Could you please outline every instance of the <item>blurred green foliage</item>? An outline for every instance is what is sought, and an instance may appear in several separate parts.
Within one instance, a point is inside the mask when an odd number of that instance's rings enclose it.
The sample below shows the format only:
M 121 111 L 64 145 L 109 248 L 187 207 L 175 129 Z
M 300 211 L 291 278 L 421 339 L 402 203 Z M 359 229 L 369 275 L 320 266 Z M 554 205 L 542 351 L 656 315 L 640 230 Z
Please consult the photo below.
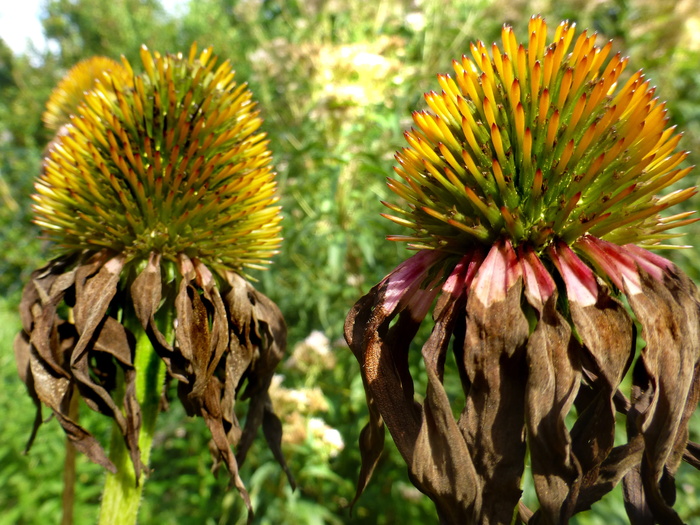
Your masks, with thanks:
M 50 47 L 15 56 L 0 39 L 0 311 L 0 410 L 4 416 L 0 431 L 0 525 L 60 522 L 64 439 L 56 421 L 44 425 L 29 456 L 22 454 L 33 420 L 33 406 L 16 374 L 11 345 L 20 324 L 16 311 L 22 284 L 51 254 L 31 223 L 31 191 L 48 138 L 40 117 L 51 89 L 71 66 L 90 55 L 124 56 L 137 65 L 140 45 L 165 52 L 186 51 L 194 40 L 233 62 L 240 80 L 248 81 L 260 105 L 274 155 L 285 215 L 283 248 L 270 271 L 256 274 L 263 292 L 280 305 L 290 327 L 290 356 L 280 370 L 280 381 L 274 393 L 285 427 L 285 453 L 299 486 L 294 493 L 265 445 L 253 447 L 242 470 L 260 524 L 338 524 L 436 523 L 432 504 L 409 483 L 402 460 L 387 437 L 387 450 L 370 485 L 350 515 L 349 508 L 360 463 L 356 440 L 366 419 L 364 395 L 355 360 L 342 342 L 342 321 L 354 302 L 409 254 L 403 247 L 383 239 L 397 228 L 379 216 L 388 193 L 384 180 L 392 174 L 393 152 L 403 146 L 402 131 L 411 126 L 410 111 L 423 108 L 422 92 L 438 88 L 434 74 L 451 71 L 450 61 L 469 51 L 470 40 L 498 41 L 502 22 L 511 23 L 522 39 L 531 13 L 543 13 L 551 26 L 566 18 L 598 31 L 601 39 L 615 38 L 616 49 L 631 55 L 629 72 L 643 67 L 669 105 L 671 121 L 687 133 L 682 146 L 691 150 L 690 163 L 700 160 L 700 41 L 694 28 L 700 23 L 700 2 L 694 0 L 509 1 L 505 0 L 381 0 L 374 2 L 355 0 L 193 0 L 177 14 L 167 13 L 156 0 L 47 0 L 42 21 Z M 226 475 L 212 475 L 204 422 L 187 418 L 176 403 L 160 419 L 152 460 L 153 472 L 145 491 L 141 524 L 222 524 L 245 523 L 243 504 L 235 492 L 227 489 Z M 79 456 L 75 523 L 94 523 L 103 479 L 100 469 Z M 619 488 L 574 522 L 584 525 L 626 523 Z M 687 520 L 700 519 L 700 483 L 695 472 L 680 470 L 678 509 Z M 697 281 L 700 277 L 700 251 L 691 248 L 670 254 Z M 81 419 L 106 444 L 108 421 L 82 407 Z M 685 242 L 697 243 L 698 227 L 690 226 Z M 695 415 L 691 438 L 700 442 L 700 422 Z M 698 198 L 684 205 L 697 209 Z M 526 479 L 525 496 L 533 492 Z

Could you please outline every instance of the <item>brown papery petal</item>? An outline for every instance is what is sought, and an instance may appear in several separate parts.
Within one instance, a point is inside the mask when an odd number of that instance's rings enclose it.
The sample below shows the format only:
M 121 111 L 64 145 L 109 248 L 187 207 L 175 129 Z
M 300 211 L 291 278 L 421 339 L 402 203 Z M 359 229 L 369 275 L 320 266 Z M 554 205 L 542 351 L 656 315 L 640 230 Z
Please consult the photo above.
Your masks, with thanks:
M 161 305 L 163 282 L 161 274 L 161 256 L 155 252 L 150 254 L 149 259 L 146 266 L 134 280 L 130 288 L 130 293 L 136 316 L 144 329 L 153 347 L 166 365 L 169 376 L 183 382 L 188 382 L 182 361 L 174 352 L 171 342 L 167 340 L 157 325 L 155 315 Z
M 58 351 L 59 345 L 53 340 L 58 306 L 63 299 L 68 289 L 74 285 L 76 274 L 75 268 L 64 274 L 59 273 L 65 270 L 61 261 L 51 263 L 44 268 L 33 272 L 31 282 L 25 287 L 20 305 L 20 312 L 25 332 L 29 335 L 31 344 L 42 360 L 45 366 L 49 367 L 54 374 L 66 377 L 70 376 L 70 353 L 66 354 Z
M 572 430 L 573 450 L 581 465 L 583 472 L 582 490 L 586 487 L 595 483 L 602 463 L 613 447 L 615 428 L 615 408 L 613 398 L 621 381 L 625 374 L 634 355 L 633 325 L 622 304 L 610 296 L 605 286 L 599 283 L 598 294 L 595 304 L 583 306 L 570 299 L 569 303 L 572 320 L 583 344 L 582 368 L 593 391 L 582 389 L 576 402 L 580 415 Z
M 442 520 L 448 523 L 475 522 L 476 515 L 475 506 L 482 496 L 469 448 L 453 415 L 449 399 L 443 385 L 444 366 L 448 347 L 457 323 L 464 314 L 466 299 L 463 287 L 460 294 L 443 293 L 434 312 L 435 325 L 429 338 L 423 347 L 422 352 L 428 378 L 426 397 L 423 407 L 423 418 L 413 453 L 412 461 L 409 465 L 412 480 L 420 490 L 429 495 L 434 502 Z M 455 343 L 462 345 L 462 340 Z
M 503 300 L 485 306 L 474 293 L 469 295 L 466 309 L 467 317 L 464 347 L 464 366 L 469 383 L 467 399 L 459 424 L 477 472 L 481 498 L 475 505 L 475 523 L 485 524 L 498 523 L 510 523 L 521 493 L 520 485 L 526 449 L 524 433 L 526 377 L 525 347 L 529 330 L 528 323 L 521 309 L 522 280 L 518 279 L 508 290 Z
M 97 440 L 86 430 L 75 422 L 69 415 L 69 407 L 75 384 L 70 374 L 70 359 L 77 337 L 74 326 L 58 320 L 56 308 L 75 281 L 76 269 L 69 266 L 75 262 L 75 257 L 54 260 L 44 268 L 33 272 L 31 281 L 24 289 L 20 309 L 24 331 L 16 337 L 14 346 L 20 376 L 38 409 L 31 435 L 27 445 L 28 451 L 42 422 L 41 413 L 41 403 L 46 404 L 52 411 L 74 446 L 91 460 L 114 473 L 116 469 Z
M 688 421 L 697 404 L 699 391 L 697 368 L 700 357 L 700 315 L 698 309 L 698 293 L 693 283 L 677 267 L 670 267 L 663 282 L 640 270 L 642 293 L 628 294 L 629 303 L 643 328 L 642 335 L 647 344 L 643 350 L 634 375 L 633 412 L 637 414 L 635 425 L 644 438 L 646 446 L 645 459 L 641 467 L 641 476 L 647 503 L 655 518 L 666 523 L 682 523 L 671 507 L 675 494 L 671 481 L 685 452 L 688 433 Z
M 294 486 L 294 481 L 281 453 L 281 425 L 272 411 L 268 390 L 275 368 L 283 356 L 286 345 L 286 326 L 279 310 L 274 303 L 254 289 L 247 281 L 233 273 L 227 274 L 222 297 L 208 270 L 200 262 L 187 260 L 180 260 L 183 279 L 176 300 L 178 319 L 176 338 L 184 360 L 188 363 L 189 383 L 179 383 L 179 396 L 189 413 L 202 416 L 210 430 L 217 463 L 222 460 L 228 468 L 232 484 L 239 490 L 249 510 L 249 522 L 253 516 L 250 498 L 237 471 L 262 424 L 269 445 Z M 250 397 L 245 429 L 242 431 L 234 412 L 236 397 L 246 379 L 247 385 L 244 396 Z M 233 455 L 232 446 L 238 445 L 238 455 Z
M 366 376 L 363 372 L 362 376 L 369 413 L 369 421 L 362 430 L 360 434 L 359 443 L 361 458 L 361 467 L 357 483 L 356 493 L 351 503 L 351 509 L 360 497 L 369 482 L 382 454 L 385 440 L 385 426 L 377 405 L 368 388 Z M 347 343 L 360 364 L 361 370 L 364 370 L 364 355 L 365 349 L 363 342 L 366 328 L 370 322 L 374 307 L 380 293 L 381 285 L 377 285 L 356 303 L 347 316 L 344 327 L 344 333 Z
M 552 524 L 566 524 L 573 512 L 581 481 L 581 466 L 572 452 L 571 439 L 564 420 L 572 406 L 579 388 L 581 373 L 578 355 L 580 349 L 567 322 L 556 309 L 557 295 L 555 291 L 544 305 L 525 294 L 531 306 L 537 311 L 538 319 L 537 324 L 527 343 L 527 361 L 529 373 L 527 379 L 525 404 L 526 408 L 526 420 L 534 483 L 541 507 L 538 512 L 542 515 L 543 523 Z
M 413 450 L 420 427 L 421 413 L 420 406 L 413 399 L 414 388 L 409 376 L 407 356 L 410 344 L 423 319 L 415 319 L 410 310 L 401 310 L 406 301 L 398 308 L 387 308 L 383 307 L 386 296 L 387 284 L 385 280 L 373 288 L 353 306 L 345 322 L 345 338 L 359 363 L 369 409 L 370 421 L 361 433 L 360 446 L 362 465 L 354 503 L 361 494 L 371 476 L 383 449 L 384 439 L 384 416 L 390 419 L 387 424 L 400 452 L 410 466 L 412 462 Z M 390 329 L 390 323 L 398 314 L 398 319 Z
M 143 466 L 138 445 L 138 436 L 141 419 L 140 410 L 135 395 L 135 373 L 133 362 L 134 340 L 130 338 L 122 325 L 107 315 L 108 308 L 117 291 L 120 275 L 125 263 L 125 257 L 120 255 L 105 261 L 107 254 L 98 254 L 95 258 L 78 267 L 76 274 L 76 302 L 74 310 L 75 324 L 79 337 L 71 356 L 71 368 L 83 398 L 90 407 L 114 419 L 124 437 L 134 466 L 137 483 Z M 115 357 L 124 371 L 124 397 L 125 415 L 119 408 L 107 389 L 93 381 L 89 369 L 89 354 L 95 350 L 102 351 Z
M 285 472 L 292 487 L 296 485 L 291 472 L 285 462 L 281 449 L 281 432 L 278 432 L 278 417 L 274 414 L 268 391 L 275 371 L 286 350 L 287 328 L 281 312 L 274 302 L 256 290 L 246 281 L 238 276 L 230 282 L 235 286 L 245 285 L 251 314 L 249 325 L 251 329 L 250 339 L 254 349 L 253 360 L 247 375 L 247 384 L 243 396 L 250 398 L 247 417 L 236 458 L 241 464 L 261 425 L 268 445 Z

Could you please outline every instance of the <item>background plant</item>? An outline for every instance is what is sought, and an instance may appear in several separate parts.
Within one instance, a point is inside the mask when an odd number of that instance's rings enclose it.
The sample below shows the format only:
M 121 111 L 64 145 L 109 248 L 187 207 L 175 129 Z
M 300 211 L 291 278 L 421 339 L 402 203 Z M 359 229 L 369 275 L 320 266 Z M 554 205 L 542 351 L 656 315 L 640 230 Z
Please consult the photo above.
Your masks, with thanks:
M 283 365 L 279 387 L 292 391 L 298 420 L 287 421 L 285 453 L 300 488 L 292 493 L 281 470 L 263 445 L 252 449 L 241 474 L 249 487 L 259 523 L 437 523 L 431 503 L 412 488 L 396 451 L 389 451 L 350 518 L 348 511 L 360 462 L 356 441 L 367 415 L 355 359 L 340 340 L 343 320 L 351 304 L 407 255 L 403 248 L 382 238 L 397 229 L 378 215 L 385 211 L 378 201 L 389 197 L 384 178 L 392 174 L 393 153 L 404 144 L 402 132 L 410 126 L 410 110 L 425 106 L 419 94 L 434 88 L 436 73 L 451 71 L 450 59 L 468 51 L 468 43 L 478 38 L 488 43 L 497 39 L 503 22 L 511 23 L 521 39 L 531 13 L 542 13 L 552 25 L 565 18 L 601 32 L 601 39 L 615 38 L 617 48 L 632 57 L 628 72 L 643 68 L 668 104 L 672 119 L 686 135 L 681 146 L 692 151 L 690 165 L 700 161 L 700 41 L 692 39 L 700 8 L 700 1 L 604 0 L 599 1 L 501 0 L 386 0 L 376 3 L 358 1 L 206 0 L 191 3 L 176 16 L 166 13 L 156 0 L 96 0 L 51 0 L 46 3 L 44 25 L 51 51 L 14 55 L 0 42 L 0 287 L 0 345 L 0 405 L 5 415 L 0 443 L 0 523 L 59 522 L 63 437 L 56 422 L 44 425 L 29 457 L 21 455 L 32 421 L 32 405 L 16 375 L 10 344 L 18 326 L 16 307 L 21 288 L 31 270 L 51 257 L 30 221 L 29 198 L 48 136 L 40 121 L 49 92 L 68 69 L 80 59 L 97 54 L 117 59 L 121 53 L 134 62 L 142 43 L 161 51 L 187 50 L 195 39 L 201 48 L 212 44 L 221 58 L 231 60 L 258 98 L 283 198 L 285 250 L 275 258 L 271 272 L 257 274 L 260 289 L 280 306 L 290 327 L 290 352 L 316 329 L 326 335 L 335 364 Z M 163 417 L 152 461 L 155 470 L 147 487 L 141 523 L 235 523 L 245 514 L 237 494 L 226 491 L 226 476 L 211 476 L 205 424 L 187 419 L 175 404 Z M 76 523 L 95 522 L 102 472 L 79 458 Z M 700 482 L 688 471 L 680 470 L 678 510 L 687 522 L 700 515 Z M 626 523 L 619 497 L 611 496 L 576 518 L 576 523 Z M 700 277 L 700 249 L 672 253 L 675 261 L 697 282 Z M 325 425 L 339 432 L 345 447 L 333 449 L 327 433 L 313 431 Z M 108 441 L 109 422 L 85 412 L 103 432 L 102 442 Z M 690 226 L 684 242 L 697 245 L 699 226 Z M 691 439 L 700 440 L 700 421 L 694 416 Z M 325 402 L 311 401 L 319 389 Z M 688 209 L 698 209 L 698 198 L 687 204 Z

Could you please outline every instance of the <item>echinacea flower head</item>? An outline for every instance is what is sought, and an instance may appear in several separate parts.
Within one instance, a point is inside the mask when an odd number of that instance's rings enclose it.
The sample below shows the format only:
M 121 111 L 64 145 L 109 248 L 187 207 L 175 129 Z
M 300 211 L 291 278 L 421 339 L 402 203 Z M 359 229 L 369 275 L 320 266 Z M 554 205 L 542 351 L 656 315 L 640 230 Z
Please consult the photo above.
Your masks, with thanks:
M 23 330 L 16 343 L 20 372 L 35 400 L 49 406 L 79 450 L 112 471 L 114 466 L 94 437 L 66 411 L 71 397 L 77 390 L 90 407 L 113 418 L 123 435 L 137 474 L 142 468 L 137 440 L 141 416 L 134 380 L 139 371 L 139 353 L 150 351 L 165 363 L 168 377 L 177 381 L 179 397 L 190 415 L 201 415 L 209 426 L 218 458 L 226 464 L 237 487 L 246 496 L 231 447 L 235 445 L 241 462 L 264 420 L 267 439 L 279 459 L 279 421 L 272 411 L 267 390 L 286 343 L 286 328 L 278 308 L 245 280 L 247 268 L 264 268 L 280 244 L 280 211 L 268 143 L 259 129 L 262 122 L 246 84 L 236 83 L 230 62 L 219 63 L 210 48 L 198 53 L 194 45 L 187 56 L 141 51 L 142 73 L 134 73 L 131 64 L 101 66 L 93 79 L 80 82 L 90 86 L 51 145 L 34 196 L 35 221 L 57 248 L 59 256 L 34 274 L 25 289 L 21 306 Z M 234 412 L 235 401 L 243 386 L 250 403 L 245 428 L 241 428 Z
M 94 90 L 88 91 L 68 134 L 53 146 L 45 162 L 45 172 L 36 184 L 35 222 L 66 252 L 106 249 L 124 254 L 128 260 L 145 259 L 154 252 L 173 262 L 181 254 L 197 258 L 214 269 L 240 271 L 245 267 L 256 267 L 267 262 L 280 244 L 280 216 L 270 155 L 264 133 L 257 131 L 262 123 L 246 85 L 236 83 L 230 63 L 218 66 L 210 50 L 184 57 L 153 55 L 144 48 L 141 53 L 145 72 L 121 87 L 110 75 L 96 79 Z
M 102 56 L 96 56 L 82 60 L 70 69 L 52 92 L 46 104 L 46 108 L 42 116 L 42 120 L 46 128 L 57 133 L 61 127 L 69 123 L 71 115 L 75 114 L 83 101 L 85 92 L 92 90 L 102 74 L 108 72 L 110 81 L 123 85 L 129 81 L 128 70 L 120 63 L 110 58 Z
M 361 364 L 371 419 L 362 436 L 363 467 L 358 494 L 367 482 L 381 451 L 384 423 L 389 428 L 417 487 L 432 498 L 444 523 L 511 523 L 515 511 L 524 522 L 564 523 L 622 481 L 629 515 L 649 515 L 668 523 L 682 523 L 673 509 L 673 478 L 684 455 L 698 466 L 698 445 L 688 442 L 688 421 L 700 395 L 700 315 L 697 288 L 674 264 L 650 251 L 676 235 L 668 230 L 694 221 L 690 212 L 667 216 L 664 210 L 695 195 L 696 188 L 680 189 L 662 196 L 658 193 L 684 178 L 692 168 L 681 166 L 688 153 L 676 150 L 681 136 L 668 123 L 665 106 L 641 71 L 626 76 L 627 58 L 610 55 L 612 42 L 599 47 L 597 34 L 577 33 L 573 24 L 562 22 L 549 42 L 545 20 L 532 17 L 526 42 L 518 42 L 511 27 L 503 27 L 501 45 L 472 44 L 471 54 L 453 62 L 454 75 L 438 75 L 441 91 L 424 95 L 429 109 L 414 113 L 415 128 L 404 134 L 409 145 L 397 154 L 396 178 L 388 180 L 390 189 L 400 198 L 385 217 L 414 231 L 389 239 L 407 242 L 418 253 L 401 264 L 355 305 L 346 322 L 346 339 Z M 408 347 L 431 308 L 435 327 L 421 351 L 429 381 L 424 402 L 415 401 Z M 457 419 L 443 384 L 450 342 L 465 398 Z M 534 514 L 519 501 L 525 456 L 528 452 L 540 508 Z M 627 417 L 628 443 L 614 447 L 616 411 Z M 623 294 L 641 328 L 645 346 L 637 355 L 634 322 L 619 297 Z M 633 387 L 628 397 L 618 388 L 633 365 Z M 577 420 L 571 429 L 564 422 L 575 405 Z

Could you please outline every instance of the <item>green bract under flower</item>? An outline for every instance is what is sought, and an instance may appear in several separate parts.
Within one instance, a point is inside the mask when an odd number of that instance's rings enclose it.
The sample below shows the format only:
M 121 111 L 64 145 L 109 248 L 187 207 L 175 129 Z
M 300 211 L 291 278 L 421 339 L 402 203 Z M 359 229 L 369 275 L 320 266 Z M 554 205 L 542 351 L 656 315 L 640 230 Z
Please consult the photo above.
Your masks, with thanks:
M 135 76 L 125 60 L 129 81 L 124 83 L 108 70 L 101 74 L 63 134 L 56 139 L 45 162 L 45 172 L 36 185 L 36 223 L 67 252 L 105 249 L 126 254 L 129 259 L 146 259 L 152 251 L 174 261 L 179 253 L 198 258 L 215 270 L 237 270 L 265 263 L 279 248 L 280 217 L 271 160 L 264 134 L 257 131 L 262 123 L 245 83 L 237 86 L 230 63 L 218 64 L 210 48 L 197 55 L 194 46 L 188 56 L 140 52 L 146 74 Z
M 416 249 L 435 248 L 460 254 L 476 244 L 488 245 L 505 236 L 517 245 L 527 241 L 539 250 L 558 238 L 570 244 L 587 233 L 617 244 L 633 243 L 649 247 L 673 236 L 665 231 L 688 222 L 689 212 L 661 219 L 659 212 L 694 195 L 694 187 L 657 198 L 656 193 L 684 177 L 691 168 L 677 168 L 687 154 L 673 151 L 682 137 L 667 125 L 665 103 L 661 103 L 640 70 L 631 76 L 621 88 L 617 84 L 628 61 L 619 54 L 605 63 L 613 43 L 597 48 L 595 34 L 582 33 L 574 42 L 574 25 L 564 22 L 558 26 L 552 44 L 546 45 L 546 23 L 537 16 L 530 21 L 528 45 L 518 44 L 511 27 L 503 27 L 501 49 L 494 43 L 490 50 L 481 42 L 471 45 L 473 60 L 467 57 L 453 63 L 456 76 L 438 75 L 442 92 L 424 95 L 431 111 L 414 112 L 413 118 L 417 128 L 405 133 L 409 146 L 397 154 L 399 180 L 389 180 L 390 189 L 409 203 L 409 208 L 386 204 L 396 215 L 386 215 L 394 222 L 415 229 L 416 235 L 390 237 L 410 242 Z

